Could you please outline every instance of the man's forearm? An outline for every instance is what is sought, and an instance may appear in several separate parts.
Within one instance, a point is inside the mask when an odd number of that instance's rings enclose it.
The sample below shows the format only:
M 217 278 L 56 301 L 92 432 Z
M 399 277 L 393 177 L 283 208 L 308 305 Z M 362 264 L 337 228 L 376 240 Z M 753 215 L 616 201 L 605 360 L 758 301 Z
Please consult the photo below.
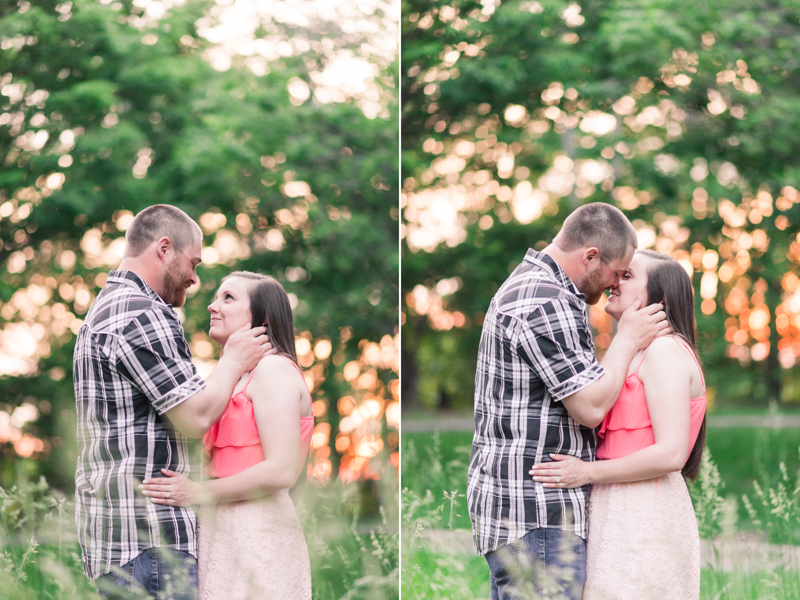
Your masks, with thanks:
M 637 347 L 625 337 L 615 336 L 600 362 L 605 371 L 604 377 L 608 375 L 608 389 L 596 399 L 597 408 L 602 411 L 603 417 L 610 410 L 616 401 L 623 387 L 631 362 L 637 351 Z
M 205 387 L 181 403 L 165 413 L 177 430 L 190 437 L 199 438 L 205 434 L 221 416 L 227 406 L 233 391 L 242 374 L 241 367 L 232 361 L 227 361 L 223 355 L 212 373 L 207 379 Z
M 590 427 L 597 427 L 616 401 L 622 389 L 631 361 L 637 350 L 635 345 L 622 336 L 616 336 L 600 362 L 605 372 L 599 379 L 563 400 L 564 405 L 571 417 L 583 425 Z

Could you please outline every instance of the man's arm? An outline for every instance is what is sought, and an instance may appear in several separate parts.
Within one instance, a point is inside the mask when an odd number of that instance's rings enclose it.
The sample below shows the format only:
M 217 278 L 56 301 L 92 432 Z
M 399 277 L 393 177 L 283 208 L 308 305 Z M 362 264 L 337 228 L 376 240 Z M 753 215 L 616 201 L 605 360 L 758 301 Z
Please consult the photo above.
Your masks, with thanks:
M 529 471 L 534 480 L 549 488 L 570 488 L 595 483 L 629 482 L 655 478 L 682 469 L 686 462 L 690 446 L 690 405 L 692 372 L 698 367 L 676 340 L 666 337 L 651 343 L 639 370 L 639 378 L 644 386 L 647 405 L 654 436 L 654 443 L 624 457 L 588 462 L 571 456 L 551 454 L 553 461 L 537 464 Z
M 301 437 L 299 424 L 301 419 L 300 402 L 308 402 L 305 385 L 292 365 L 283 358 L 275 356 L 264 359 L 256 368 L 253 380 L 246 391 L 251 401 L 265 459 L 234 475 L 198 482 L 194 482 L 175 472 L 162 469 L 163 477 L 156 477 L 143 482 L 143 494 L 150 497 L 153 503 L 171 506 L 190 506 L 194 504 L 216 504 L 262 497 L 293 486 L 296 482 L 301 471 Z
M 600 362 L 604 370 L 603 375 L 595 381 L 569 396 L 561 400 L 569 415 L 580 424 L 589 427 L 595 427 L 600 424 L 617 399 L 621 391 L 631 362 L 638 349 L 631 339 L 617 334 Z
M 691 375 L 696 366 L 694 362 L 675 339 L 666 338 L 655 342 L 649 347 L 639 372 L 639 377 L 643 384 L 655 440 L 654 444 L 622 458 L 598 461 L 591 463 L 592 476 L 591 483 L 604 482 L 638 481 L 658 477 L 670 472 L 681 470 L 686 462 L 690 447 L 690 393 Z
M 141 313 L 126 326 L 122 333 L 117 350 L 117 369 L 146 397 L 158 415 L 166 415 L 178 431 L 192 437 L 201 437 L 221 415 L 227 405 L 234 387 L 243 373 L 254 368 L 271 347 L 263 327 L 251 329 L 249 324 L 234 332 L 229 338 L 217 367 L 206 383 L 196 372 L 188 347 L 183 340 L 184 332 L 176 316 L 156 308 Z
M 645 348 L 657 337 L 665 335 L 671 332 L 662 304 L 653 304 L 640 308 L 641 299 L 637 298 L 634 302 L 623 314 L 619 322 L 618 330 L 604 356 L 601 364 L 605 372 L 600 378 L 571 395 L 561 400 L 571 417 L 580 424 L 589 427 L 597 427 L 616 401 L 622 389 L 631 361 L 638 350 Z
M 244 373 L 253 369 L 271 348 L 265 327 L 250 328 L 249 323 L 232 334 L 223 349 L 223 354 L 213 372 L 208 378 L 205 387 L 164 413 L 177 430 L 190 437 L 201 438 L 222 415 L 229 402 L 236 384 Z

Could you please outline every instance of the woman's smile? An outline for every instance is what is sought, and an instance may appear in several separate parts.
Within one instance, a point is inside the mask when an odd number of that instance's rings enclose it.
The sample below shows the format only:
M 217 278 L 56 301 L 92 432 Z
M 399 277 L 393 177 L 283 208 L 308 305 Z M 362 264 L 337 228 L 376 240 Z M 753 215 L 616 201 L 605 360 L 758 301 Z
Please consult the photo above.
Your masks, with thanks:
M 212 339 L 224 345 L 229 335 L 244 325 L 248 323 L 251 317 L 249 308 L 250 302 L 248 293 L 249 281 L 240 277 L 233 277 L 222 284 L 216 295 L 214 300 L 208 307 L 210 314 L 209 331 L 213 332 Z

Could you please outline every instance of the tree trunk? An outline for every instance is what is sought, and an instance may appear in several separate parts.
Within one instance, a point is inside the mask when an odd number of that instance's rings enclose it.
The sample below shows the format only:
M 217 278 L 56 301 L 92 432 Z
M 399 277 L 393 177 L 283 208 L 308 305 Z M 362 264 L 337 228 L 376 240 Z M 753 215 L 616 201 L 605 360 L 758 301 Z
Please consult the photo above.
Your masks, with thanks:
M 782 294 L 781 277 L 772 280 L 767 290 L 765 300 L 771 316 L 769 346 L 769 352 L 764 367 L 764 378 L 767 388 L 767 403 L 780 403 L 782 395 L 782 380 L 781 367 L 778 358 L 778 343 L 780 339 L 777 329 L 776 320 L 777 320 L 776 309 L 781 304 Z
M 419 376 L 419 372 L 413 340 L 407 339 L 411 336 L 401 334 L 403 341 L 401 345 L 401 411 L 404 412 L 415 407 L 419 404 L 417 393 L 417 388 Z M 418 317 L 413 325 L 413 335 L 415 340 L 419 340 L 425 328 L 425 317 Z M 412 327 L 406 327 L 403 331 L 407 332 Z

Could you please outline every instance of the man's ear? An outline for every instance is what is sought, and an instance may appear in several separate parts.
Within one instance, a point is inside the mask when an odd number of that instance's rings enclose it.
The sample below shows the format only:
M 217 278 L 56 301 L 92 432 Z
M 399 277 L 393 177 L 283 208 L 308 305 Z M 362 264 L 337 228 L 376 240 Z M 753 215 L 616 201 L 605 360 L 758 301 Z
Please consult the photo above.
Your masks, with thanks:
M 593 269 L 600 260 L 600 253 L 598 247 L 586 247 L 582 255 L 582 259 L 584 266 L 587 271 Z
M 165 236 L 159 239 L 156 244 L 156 252 L 158 257 L 162 262 L 166 262 L 166 255 L 169 250 L 173 248 L 170 238 Z

